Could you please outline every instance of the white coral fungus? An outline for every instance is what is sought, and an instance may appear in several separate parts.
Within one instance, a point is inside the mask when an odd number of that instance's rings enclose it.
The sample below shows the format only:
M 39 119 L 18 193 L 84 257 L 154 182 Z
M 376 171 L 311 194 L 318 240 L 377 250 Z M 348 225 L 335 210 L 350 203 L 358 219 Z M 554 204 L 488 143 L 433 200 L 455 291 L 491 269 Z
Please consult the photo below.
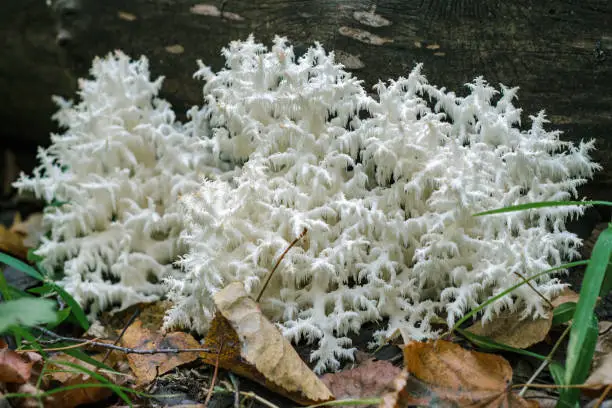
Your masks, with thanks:
M 195 169 L 201 169 L 209 156 L 201 146 L 200 130 L 193 124 L 185 127 L 176 122 L 174 113 L 167 102 L 156 97 L 162 83 L 162 77 L 151 82 L 146 57 L 132 62 L 125 54 L 118 52 L 103 59 L 96 59 L 91 70 L 92 79 L 79 81 L 81 102 L 76 105 L 56 97 L 60 109 L 55 117 L 66 130 L 64 134 L 52 135 L 52 145 L 47 149 L 40 149 L 38 155 L 41 163 L 32 177 L 23 176 L 14 184 L 22 190 L 29 190 L 53 204 L 46 209 L 43 220 L 47 232 L 37 253 L 43 257 L 42 266 L 60 279 L 60 283 L 83 305 L 87 305 L 91 317 L 113 305 L 118 311 L 136 303 L 156 300 L 164 293 L 163 278 L 178 271 L 172 264 L 186 249 L 177 239 L 184 228 L 178 195 L 194 190 L 199 184 Z
M 205 80 L 203 107 L 190 110 L 188 124 L 178 124 L 167 102 L 155 98 L 162 80 L 150 82 L 146 59 L 131 62 L 121 53 L 94 62 L 93 80 L 81 82 L 81 102 L 74 107 L 64 102 L 57 118 L 69 130 L 53 137 L 53 146 L 40 152 L 41 165 L 32 178 L 22 177 L 16 185 L 65 204 L 49 208 L 44 217 L 49 233 L 39 250 L 46 268 L 64 272 L 61 282 L 81 303 L 91 302 L 91 315 L 115 302 L 120 308 L 158 298 L 163 292 L 159 279 L 165 279 L 175 305 L 166 316 L 166 327 L 185 326 L 204 333 L 215 311 L 211 295 L 232 281 L 242 281 L 251 293 L 259 291 L 261 281 L 288 244 L 306 228 L 306 238 L 286 256 L 261 301 L 263 309 L 289 339 L 319 342 L 311 357 L 317 361 L 316 371 L 339 368 L 341 357 L 352 358 L 350 335 L 368 322 L 382 322 L 378 340 L 402 332 L 418 340 L 436 336 L 430 321 L 437 315 L 451 324 L 487 299 L 540 272 L 576 256 L 580 240 L 565 229 L 565 219 L 582 213 L 581 207 L 569 206 L 477 217 L 473 213 L 510 205 L 575 197 L 577 188 L 599 167 L 588 158 L 593 142 L 574 144 L 559 140 L 559 132 L 546 130 L 544 113 L 531 117 L 531 129 L 520 130 L 521 111 L 513 105 L 517 89 L 502 87 L 498 92 L 479 77 L 468 85 L 469 93 L 463 97 L 428 84 L 419 65 L 405 78 L 376 85 L 377 97 L 373 97 L 317 43 L 298 59 L 285 39 L 276 37 L 271 51 L 251 38 L 223 49 L 227 67 L 217 73 L 201 64 L 197 75 Z M 526 284 L 483 309 L 485 321 L 504 309 L 522 310 L 525 318 L 546 314 L 542 299 Z M 556 294 L 564 285 L 551 276 L 541 276 L 531 285 L 546 297 Z M 171 265 L 183 252 L 183 242 L 190 248 L 180 261 L 185 272 L 179 273 Z M 194 182 L 196 170 L 207 178 L 201 183 Z
M 298 59 L 284 38 L 276 38 L 270 51 L 250 38 L 244 42 L 233 42 L 223 51 L 227 67 L 216 74 L 203 65 L 196 75 L 205 79 L 205 108 L 199 113 L 211 122 L 213 150 L 234 163 L 245 163 L 233 182 L 204 181 L 198 193 L 185 199 L 190 228 L 185 236 L 191 248 L 182 261 L 187 275 L 170 281 L 175 308 L 168 313 L 166 326 L 188 326 L 204 332 L 214 312 L 211 294 L 233 281 L 243 281 L 250 292 L 257 292 L 262 279 L 291 240 L 307 227 L 306 240 L 288 254 L 262 300 L 262 307 L 278 324 L 286 337 L 319 342 L 311 358 L 317 360 L 316 371 L 339 368 L 339 358 L 352 356 L 351 340 L 346 335 L 367 323 L 388 319 L 378 338 L 392 335 L 399 329 L 418 340 L 435 336 L 429 321 L 439 315 L 451 324 L 480 303 L 531 276 L 577 255 L 578 238 L 565 230 L 564 219 L 582 212 L 580 207 L 561 207 L 475 218 L 477 212 L 520 203 L 569 199 L 598 166 L 589 160 L 592 142 L 575 145 L 559 140 L 559 132 L 546 132 L 544 113 L 531 118 L 531 129 L 520 131 L 520 110 L 512 105 L 518 88 L 501 87 L 500 93 L 479 78 L 468 84 L 469 94 L 463 98 L 428 84 L 418 65 L 408 77 L 376 85 L 378 98 L 369 97 L 360 83 L 317 44 Z M 524 316 L 537 317 L 546 313 L 541 297 L 526 285 L 484 308 L 485 321 L 504 308 L 524 310 Z M 532 285 L 545 296 L 552 296 L 565 286 L 547 275 Z

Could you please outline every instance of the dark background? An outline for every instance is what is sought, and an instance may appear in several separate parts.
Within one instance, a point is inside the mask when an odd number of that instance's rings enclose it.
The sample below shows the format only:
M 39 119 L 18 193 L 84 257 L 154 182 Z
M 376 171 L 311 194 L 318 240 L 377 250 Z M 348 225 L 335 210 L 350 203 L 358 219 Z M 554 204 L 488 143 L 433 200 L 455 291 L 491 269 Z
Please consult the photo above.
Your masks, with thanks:
M 274 34 L 286 35 L 298 49 L 304 49 L 319 40 L 328 51 L 335 50 L 358 57 L 363 66 L 353 71 L 370 86 L 378 81 L 407 74 L 417 62 L 424 62 L 424 72 L 431 83 L 464 93 L 463 84 L 480 75 L 494 85 L 520 86 L 518 105 L 524 109 L 524 125 L 528 125 L 528 115 L 545 108 L 553 128 L 563 129 L 565 138 L 575 140 L 596 138 L 598 150 L 594 157 L 606 168 L 583 192 L 593 198 L 610 198 L 612 130 L 612 2 L 605 0 L 498 1 L 494 0 L 405 0 L 373 1 L 291 0 L 259 1 L 229 0 L 223 3 L 224 16 L 210 16 L 192 13 L 193 5 L 207 4 L 221 8 L 223 2 L 200 3 L 190 0 L 53 0 L 49 7 L 43 0 L 0 1 L 0 156 L 5 195 L 10 193 L 9 182 L 19 169 L 29 170 L 33 164 L 36 145 L 48 143 L 50 132 L 57 130 L 50 117 L 55 110 L 50 95 L 73 98 L 78 77 L 86 76 L 93 57 L 119 48 L 134 57 L 144 54 L 149 57 L 153 75 L 166 75 L 162 96 L 170 100 L 179 114 L 189 107 L 201 102 L 201 83 L 192 78 L 198 57 L 217 70 L 222 66 L 220 50 L 233 39 L 244 39 L 251 33 L 268 45 Z M 373 28 L 356 20 L 353 13 L 367 11 L 376 6 L 375 12 L 392 23 L 387 26 Z M 342 27 L 365 30 L 384 39 L 382 45 L 368 44 L 340 33 Z

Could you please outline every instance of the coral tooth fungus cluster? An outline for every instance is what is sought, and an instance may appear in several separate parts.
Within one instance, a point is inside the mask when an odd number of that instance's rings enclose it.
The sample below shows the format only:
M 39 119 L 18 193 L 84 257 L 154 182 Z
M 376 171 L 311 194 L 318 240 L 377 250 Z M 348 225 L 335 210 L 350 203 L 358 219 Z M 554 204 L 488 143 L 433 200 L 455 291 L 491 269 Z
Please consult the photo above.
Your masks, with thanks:
M 531 276 L 576 256 L 581 240 L 565 230 L 565 219 L 581 214 L 581 207 L 569 206 L 477 217 L 473 213 L 509 205 L 576 197 L 576 189 L 599 168 L 589 158 L 592 142 L 574 144 L 560 140 L 560 132 L 546 130 L 543 112 L 531 117 L 529 129 L 520 128 L 521 110 L 513 105 L 518 88 L 492 88 L 483 78 L 475 78 L 464 97 L 429 84 L 417 65 L 408 76 L 375 85 L 375 98 L 318 43 L 298 59 L 286 39 L 277 37 L 270 50 L 250 37 L 245 41 L 235 41 L 223 50 L 227 66 L 217 73 L 200 63 L 196 76 L 205 80 L 203 106 L 189 111 L 189 123 L 178 123 L 166 102 L 156 98 L 160 83 L 150 81 L 145 59 L 133 62 L 117 53 L 94 63 L 93 80 L 83 82 L 79 105 L 63 104 L 57 116 L 68 131 L 55 137 L 49 151 L 41 151 L 41 167 L 33 177 L 22 177 L 17 186 L 66 204 L 48 209 L 44 219 L 50 232 L 39 250 L 50 270 L 63 270 L 62 284 L 83 303 L 90 302 L 93 313 L 118 301 L 121 308 L 168 293 L 175 306 L 166 315 L 165 325 L 206 331 L 214 311 L 211 295 L 232 281 L 242 281 L 251 293 L 258 291 L 261 281 L 285 248 L 306 227 L 308 234 L 285 258 L 260 303 L 287 338 L 317 342 L 312 356 L 318 372 L 339 367 L 340 359 L 354 354 L 348 335 L 369 322 L 381 322 L 378 341 L 401 331 L 417 340 L 436 336 L 430 322 L 436 315 L 451 324 L 484 301 Z M 521 310 L 525 319 L 547 314 L 543 300 L 526 284 L 483 309 L 485 321 L 505 309 Z M 565 285 L 550 275 L 535 280 L 532 285 L 544 296 L 556 295 Z

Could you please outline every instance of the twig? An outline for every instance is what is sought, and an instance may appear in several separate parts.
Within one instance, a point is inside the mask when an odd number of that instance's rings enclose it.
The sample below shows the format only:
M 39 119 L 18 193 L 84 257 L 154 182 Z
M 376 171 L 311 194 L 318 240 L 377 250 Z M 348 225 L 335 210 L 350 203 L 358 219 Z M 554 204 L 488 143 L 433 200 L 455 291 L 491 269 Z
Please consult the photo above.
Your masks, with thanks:
M 531 282 L 528 280 L 521 274 L 517 272 L 514 272 L 514 274 L 520 277 L 523 281 L 525 283 L 541 298 L 548 304 L 548 306 L 554 309 L 554 306 L 551 301 L 547 298 L 533 286 Z
M 268 274 L 264 283 L 255 301 L 259 302 L 272 276 L 282 260 L 288 252 L 299 240 L 305 236 L 307 232 L 307 228 L 304 228 L 301 234 L 293 240 L 280 256 L 272 270 Z
M 223 341 L 224 339 L 222 338 L 221 344 L 218 351 L 214 369 L 213 376 L 211 380 L 211 382 L 210 387 L 203 405 L 207 408 L 211 398 L 213 394 L 214 388 L 217 378 L 219 366 L 220 358 L 223 347 L 224 342 Z
M 571 324 L 567 326 L 567 327 L 554 345 L 552 349 L 546 358 L 534 373 L 529 379 L 526 384 L 518 394 L 521 397 L 523 397 L 531 384 L 533 383 L 538 376 L 548 365 L 552 360 L 552 358 L 565 337 L 570 333 Z
M 595 408 L 600 408 L 606 397 L 612 389 L 612 384 L 608 384 L 601 396 L 598 399 L 594 407 Z
M 44 328 L 36 326 L 36 329 L 47 335 L 63 341 L 79 343 L 87 343 L 87 345 L 120 351 L 129 354 L 139 354 L 146 355 L 170 353 L 193 352 L 206 352 L 210 353 L 215 351 L 208 348 L 191 348 L 187 349 L 177 348 L 155 349 L 148 350 L 142 349 L 137 349 L 117 346 L 113 344 L 109 344 L 100 342 L 96 342 L 88 340 L 62 336 L 55 333 Z
M 253 392 L 246 392 L 240 391 L 240 395 L 246 396 L 247 397 L 252 398 L 265 405 L 269 407 L 270 408 L 279 408 L 278 406 L 258 395 Z
M 140 309 L 137 309 L 132 315 L 126 324 L 117 338 L 113 344 L 114 345 L 116 346 L 124 335 L 127 330 L 138 316 L 140 313 Z M 106 363 L 105 362 L 110 355 L 112 351 L 111 349 L 108 349 L 104 356 L 104 357 L 101 361 L 102 363 Z
M 238 378 L 231 372 L 228 373 L 231 382 L 234 389 L 234 408 L 240 408 L 240 393 L 239 386 L 240 386 Z
M 97 338 L 96 339 L 88 340 L 84 342 L 77 344 L 75 344 L 68 346 L 52 348 L 42 348 L 43 351 L 50 352 L 60 351 L 78 348 L 87 346 L 88 345 L 96 342 Z M 19 349 L 14 351 L 21 353 L 22 352 L 37 352 L 40 350 L 34 349 Z

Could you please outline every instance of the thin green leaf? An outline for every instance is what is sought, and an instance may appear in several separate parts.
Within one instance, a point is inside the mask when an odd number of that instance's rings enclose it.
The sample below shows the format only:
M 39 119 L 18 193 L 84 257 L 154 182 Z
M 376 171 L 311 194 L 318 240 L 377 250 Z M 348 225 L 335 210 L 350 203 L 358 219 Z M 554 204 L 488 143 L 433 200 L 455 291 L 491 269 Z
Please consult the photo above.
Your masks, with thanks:
M 36 249 L 34 248 L 29 248 L 27 252 L 27 256 L 26 259 L 30 262 L 34 263 L 42 261 L 44 259 L 42 256 L 38 255 L 35 253 Z
M 29 330 L 24 327 L 18 326 L 12 326 L 11 331 L 14 336 L 26 339 L 29 343 L 27 348 L 33 348 L 39 352 L 45 359 L 48 357 L 47 354 L 39 343 L 37 339 Z M 18 342 L 21 343 L 21 341 Z
M 567 302 L 558 306 L 554 309 L 553 313 L 552 326 L 559 325 L 565 323 L 569 321 L 573 318 L 577 304 L 574 302 Z
M 10 285 L 9 286 L 9 290 L 13 299 L 28 298 L 32 298 L 35 296 L 24 291 Z
M 0 252 L 0 261 L 14 268 L 19 270 L 40 281 L 43 281 L 44 279 L 43 275 L 37 270 L 31 266 L 24 262 L 12 256 L 5 253 Z
M 62 201 L 54 199 L 49 203 L 48 202 L 47 207 L 60 207 L 70 202 L 68 201 Z
M 596 315 L 592 313 L 586 325 L 586 334 L 580 348 L 578 349 L 571 349 L 571 347 L 576 347 L 574 343 L 571 342 L 571 332 L 570 335 L 570 342 L 568 345 L 568 356 L 566 360 L 566 367 L 569 361 L 571 355 L 575 355 L 577 362 L 573 368 L 573 372 L 570 373 L 566 368 L 566 383 L 567 385 L 578 384 L 583 384 L 589 374 L 593 357 L 595 350 L 599 333 L 598 322 Z M 575 318 L 572 325 L 580 325 L 577 318 Z M 577 393 L 579 393 L 579 390 L 571 390 Z
M 48 284 L 46 283 L 40 286 L 28 289 L 28 292 L 42 296 L 48 295 L 55 292 L 55 285 L 53 284 Z
M 0 304 L 0 333 L 5 333 L 11 326 L 22 326 L 29 327 L 44 323 L 48 323 L 56 321 L 57 317 L 55 310 L 55 302 L 47 299 L 27 298 L 20 298 L 22 299 L 11 300 Z
M 540 208 L 549 207 L 566 206 L 575 205 L 586 206 L 599 205 L 612 206 L 612 202 L 604 201 L 546 201 L 542 202 L 529 203 L 512 206 L 505 207 L 497 209 L 480 212 L 473 215 L 475 216 L 479 216 L 511 212 L 521 211 Z
M 551 362 L 548 367 L 550 373 L 556 385 L 562 387 L 566 384 L 564 382 L 565 374 L 565 368 L 560 363 L 556 362 Z M 559 407 L 566 407 L 570 408 L 576 406 L 578 401 L 575 395 L 568 394 L 569 388 L 559 388 L 559 399 L 557 405 Z
M 558 270 L 566 269 L 577 266 L 589 264 L 589 261 L 577 261 L 568 263 L 555 267 L 549 269 L 536 274 L 528 278 L 523 280 L 519 283 L 509 288 L 503 292 L 489 299 L 485 302 L 467 314 L 462 318 L 456 322 L 451 331 L 453 331 L 460 327 L 462 324 L 482 310 L 488 305 L 492 303 L 530 281 L 542 276 Z
M 56 284 L 53 284 L 54 288 L 70 308 L 72 309 L 73 315 L 77 320 L 82 328 L 86 331 L 90 328 L 89 322 L 83 310 L 78 302 L 67 292 L 60 286 Z
M 13 299 L 9 286 L 4 275 L 4 272 L 2 268 L 0 268 L 0 293 L 5 302 L 10 300 Z
M 527 356 L 535 358 L 543 361 L 546 360 L 546 356 L 541 355 L 525 350 L 516 348 L 500 343 L 494 341 L 488 337 L 475 334 L 469 331 L 458 328 L 456 330 L 465 337 L 471 342 L 479 346 L 485 348 L 492 350 L 501 350 L 508 351 Z
M 612 264 L 609 263 L 606 269 L 606 271 L 604 279 L 601 286 L 600 292 L 600 296 L 602 297 L 606 297 L 612 290 Z
M 589 334 L 593 320 L 593 313 L 606 271 L 610 260 L 610 256 L 612 252 L 612 228 L 609 227 L 601 233 L 594 246 L 591 257 L 585 272 L 579 299 L 574 316 L 573 324 L 571 328 L 566 365 L 566 384 L 581 384 L 586 377 L 582 378 L 583 374 L 578 368 L 583 362 L 579 361 L 584 358 L 583 349 L 587 347 L 590 341 Z M 589 358 L 588 365 L 592 361 Z
M 57 312 L 57 319 L 55 322 L 49 323 L 47 327 L 48 329 L 52 329 L 58 326 L 62 323 L 69 317 L 71 313 L 71 308 L 67 307 Z

